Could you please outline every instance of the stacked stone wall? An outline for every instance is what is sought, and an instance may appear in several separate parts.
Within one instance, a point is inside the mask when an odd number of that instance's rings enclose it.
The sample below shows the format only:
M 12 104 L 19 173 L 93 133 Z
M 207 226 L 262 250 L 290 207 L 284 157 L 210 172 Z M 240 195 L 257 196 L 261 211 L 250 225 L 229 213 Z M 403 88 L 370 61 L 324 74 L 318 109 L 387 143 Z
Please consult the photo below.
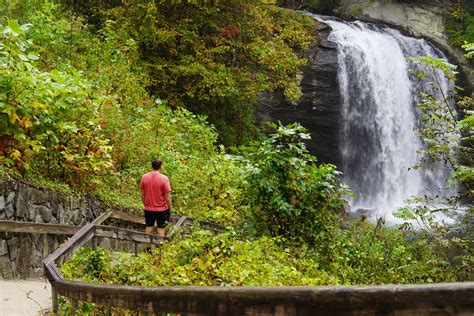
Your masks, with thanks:
M 104 203 L 87 197 L 69 196 L 39 188 L 32 185 L 13 180 L 0 180 L 0 220 L 17 221 L 39 223 L 62 224 L 80 226 L 85 225 L 107 209 Z M 43 276 L 42 260 L 70 236 L 62 235 L 0 232 L 0 277 L 5 279 L 18 278 L 29 278 Z

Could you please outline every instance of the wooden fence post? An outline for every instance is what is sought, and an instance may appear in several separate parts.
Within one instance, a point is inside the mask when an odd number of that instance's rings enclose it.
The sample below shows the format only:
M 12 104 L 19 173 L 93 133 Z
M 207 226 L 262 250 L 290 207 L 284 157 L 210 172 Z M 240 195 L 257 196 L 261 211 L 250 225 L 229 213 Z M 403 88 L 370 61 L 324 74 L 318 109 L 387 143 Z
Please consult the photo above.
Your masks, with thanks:
M 55 285 L 54 283 L 51 283 L 51 289 L 52 299 L 53 315 L 58 315 L 58 297 Z
M 77 299 L 72 299 L 72 314 L 73 316 L 76 315 L 77 310 L 79 303 Z

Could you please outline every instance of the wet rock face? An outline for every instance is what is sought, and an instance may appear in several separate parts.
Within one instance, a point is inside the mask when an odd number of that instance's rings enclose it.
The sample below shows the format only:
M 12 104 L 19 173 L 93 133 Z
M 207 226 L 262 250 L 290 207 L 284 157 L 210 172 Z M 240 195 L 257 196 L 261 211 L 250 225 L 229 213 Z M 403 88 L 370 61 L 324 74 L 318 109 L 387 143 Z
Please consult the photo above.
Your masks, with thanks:
M 269 93 L 261 95 L 257 112 L 257 117 L 260 122 L 267 121 L 280 121 L 284 124 L 298 122 L 310 131 L 312 139 L 307 141 L 307 145 L 310 152 L 318 157 L 319 162 L 328 162 L 340 165 L 339 139 L 341 119 L 339 86 L 337 76 L 338 66 L 336 44 L 327 40 L 330 30 L 325 24 L 317 22 L 317 26 L 320 31 L 320 37 L 319 42 L 312 45 L 306 55 L 308 62 L 301 79 L 301 84 L 303 96 L 298 103 L 291 103 L 285 100 L 282 92 Z
M 446 28 L 446 8 L 453 5 L 453 0 L 375 0 L 371 1 L 361 0 L 342 0 L 337 15 L 345 19 L 357 19 L 368 22 L 385 23 L 397 27 L 413 36 L 424 38 L 432 42 L 446 54 L 451 62 L 459 66 L 459 73 L 457 81 L 457 85 L 463 87 L 465 91 L 461 94 L 474 96 L 474 75 L 472 67 L 463 56 L 464 52 L 457 48 L 452 48 L 445 30 Z

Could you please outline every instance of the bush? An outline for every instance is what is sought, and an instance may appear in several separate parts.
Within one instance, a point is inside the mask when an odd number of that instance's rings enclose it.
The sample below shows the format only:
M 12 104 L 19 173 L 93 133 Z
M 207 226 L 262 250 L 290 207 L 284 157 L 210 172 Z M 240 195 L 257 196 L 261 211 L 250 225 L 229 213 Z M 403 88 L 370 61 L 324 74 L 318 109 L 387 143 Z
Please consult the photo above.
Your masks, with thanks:
M 101 136 L 98 120 L 98 100 L 92 93 L 90 84 L 74 68 L 67 72 L 57 71 L 42 71 L 36 67 L 36 62 L 39 58 L 31 48 L 31 40 L 27 37 L 31 24 L 22 25 L 10 20 L 7 26 L 0 26 L 1 36 L 0 56 L 1 60 L 0 81 L 0 123 L 2 127 L 0 134 L 0 163 L 20 171 L 33 169 L 40 174 L 72 182 L 81 180 L 90 175 L 99 174 L 103 170 L 111 167 L 110 148 L 106 139 Z
M 446 23 L 446 32 L 453 46 L 457 46 L 459 48 L 466 42 L 474 42 L 474 7 L 466 1 L 461 0 L 457 0 L 450 8 L 448 12 Z
M 246 223 L 252 227 L 254 231 L 272 236 L 282 236 L 313 244 L 325 241 L 333 235 L 332 228 L 337 222 L 336 218 L 343 208 L 344 200 L 341 195 L 346 192 L 344 188 L 337 183 L 336 179 L 340 172 L 331 164 L 316 165 L 316 158 L 308 153 L 303 140 L 310 138 L 304 128 L 298 124 L 284 126 L 280 124 L 277 128 L 274 124 L 275 132 L 262 142 L 243 149 L 242 152 L 246 159 L 244 190 L 245 189 Z

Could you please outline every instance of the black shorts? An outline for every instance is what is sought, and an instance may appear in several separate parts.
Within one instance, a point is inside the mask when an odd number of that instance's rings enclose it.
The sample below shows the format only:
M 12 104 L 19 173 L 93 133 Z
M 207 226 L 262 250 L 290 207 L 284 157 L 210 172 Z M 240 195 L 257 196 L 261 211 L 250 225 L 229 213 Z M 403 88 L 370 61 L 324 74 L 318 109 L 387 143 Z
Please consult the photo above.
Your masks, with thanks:
M 157 227 L 160 228 L 164 228 L 168 222 L 170 218 L 170 212 L 169 210 L 161 211 L 150 211 L 144 210 L 146 226 L 149 227 L 154 227 L 155 222 L 157 223 Z

